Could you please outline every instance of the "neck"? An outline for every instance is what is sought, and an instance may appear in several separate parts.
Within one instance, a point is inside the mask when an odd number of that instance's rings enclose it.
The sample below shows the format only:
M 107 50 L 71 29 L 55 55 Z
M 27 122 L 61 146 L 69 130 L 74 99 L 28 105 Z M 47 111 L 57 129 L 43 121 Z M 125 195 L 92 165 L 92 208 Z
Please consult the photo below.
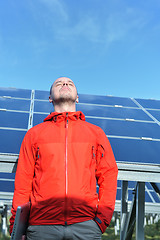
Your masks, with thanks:
M 75 104 L 70 104 L 62 103 L 60 104 L 54 104 L 54 108 L 55 112 L 61 113 L 62 112 L 75 112 L 76 111 L 76 107 Z

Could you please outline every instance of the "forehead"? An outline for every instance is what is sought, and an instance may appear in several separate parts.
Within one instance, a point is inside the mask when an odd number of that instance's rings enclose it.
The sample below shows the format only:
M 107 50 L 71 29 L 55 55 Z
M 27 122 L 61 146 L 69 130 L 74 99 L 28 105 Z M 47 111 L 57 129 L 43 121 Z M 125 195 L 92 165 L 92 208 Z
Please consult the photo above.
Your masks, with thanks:
M 66 81 L 64 82 L 69 82 L 74 84 L 72 80 L 68 78 L 64 77 L 62 77 L 57 79 L 56 79 L 53 84 L 54 86 L 56 83 L 60 83 Z

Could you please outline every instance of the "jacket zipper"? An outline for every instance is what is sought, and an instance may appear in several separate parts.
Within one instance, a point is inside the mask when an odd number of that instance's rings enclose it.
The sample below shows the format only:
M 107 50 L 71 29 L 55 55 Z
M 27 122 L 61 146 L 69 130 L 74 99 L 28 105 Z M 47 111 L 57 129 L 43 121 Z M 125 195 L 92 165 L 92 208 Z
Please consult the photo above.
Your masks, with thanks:
M 66 113 L 65 129 L 65 225 L 67 225 L 67 203 L 68 187 L 68 165 L 67 167 L 68 163 L 68 153 L 67 149 L 68 141 L 68 113 Z

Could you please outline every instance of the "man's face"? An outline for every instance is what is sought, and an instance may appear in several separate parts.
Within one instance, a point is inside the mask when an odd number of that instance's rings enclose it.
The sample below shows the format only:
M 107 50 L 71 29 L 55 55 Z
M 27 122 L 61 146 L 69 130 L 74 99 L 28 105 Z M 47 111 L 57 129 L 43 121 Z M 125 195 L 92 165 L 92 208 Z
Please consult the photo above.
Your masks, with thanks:
M 78 98 L 77 94 L 77 90 L 72 80 L 68 78 L 64 77 L 63 77 L 56 79 L 52 86 L 51 94 L 49 98 L 49 101 L 55 103 L 68 101 L 72 102 L 76 102 L 76 101 Z

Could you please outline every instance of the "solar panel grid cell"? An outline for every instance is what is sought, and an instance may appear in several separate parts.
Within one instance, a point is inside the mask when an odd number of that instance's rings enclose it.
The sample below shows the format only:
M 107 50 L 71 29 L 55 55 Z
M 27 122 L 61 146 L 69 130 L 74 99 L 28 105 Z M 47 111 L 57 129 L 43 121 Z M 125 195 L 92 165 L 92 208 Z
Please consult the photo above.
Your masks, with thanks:
M 31 90 L 24 89 L 10 88 L 0 88 L 0 96 L 6 97 L 10 97 L 23 98 L 29 98 L 30 100 L 31 94 Z
M 151 141 L 136 139 L 115 138 L 109 137 L 110 142 L 113 149 L 114 154 L 117 162 L 139 163 L 144 164 L 152 164 L 159 165 L 160 163 L 159 157 L 160 155 L 160 142 L 156 141 Z
M 1 180 L 1 176 L 0 179 L 0 192 L 14 192 L 14 181 L 9 180 L 5 179 L 7 180 Z
M 160 110 L 147 110 L 148 112 L 160 122 Z
M 119 136 L 134 137 L 140 138 L 145 137 L 151 138 L 160 139 L 160 127 L 156 124 L 153 122 L 149 123 L 143 122 L 126 121 L 120 120 L 101 119 L 86 117 L 86 119 L 91 123 L 100 126 L 104 131 L 107 135 Z
M 29 111 L 30 109 L 30 100 L 22 99 L 6 98 L 0 97 L 0 109 L 12 110 L 19 111 Z
M 54 111 L 53 105 L 47 101 L 41 101 L 35 100 L 34 103 L 34 112 L 39 112 L 37 113 L 41 112 L 44 113 L 48 113 L 49 115 L 49 113 Z
M 11 153 L 15 154 L 19 153 L 20 147 L 25 134 L 26 134 L 27 131 L 23 130 L 12 130 L 0 129 L 0 137 L 1 141 L 0 148 L 0 153 L 7 153 L 7 154 Z
M 15 128 L 26 129 L 26 130 L 28 129 L 28 125 L 29 113 L 17 112 L 13 112 L 4 111 L 0 112 L 0 127 L 11 128 Z
M 46 118 L 48 114 L 38 114 L 34 113 L 33 116 L 33 126 L 38 125 L 36 124 L 42 123 L 45 118 L 45 116 Z
M 44 100 L 48 100 L 49 96 L 49 91 L 47 91 L 35 90 L 35 99 Z
M 103 117 L 110 118 L 127 119 L 142 120 L 147 121 L 151 121 L 153 120 L 140 109 L 128 108 L 109 107 L 93 105 L 77 104 L 77 110 L 81 110 L 86 116 L 95 116 L 99 118 Z
M 141 106 L 145 108 L 156 109 L 160 109 L 160 100 L 156 100 L 146 99 L 135 99 Z
M 89 103 L 103 105 L 117 106 L 132 107 L 136 107 L 136 104 L 129 98 L 118 97 L 108 96 L 103 96 L 91 95 L 83 94 L 79 94 L 79 102 L 82 103 Z

